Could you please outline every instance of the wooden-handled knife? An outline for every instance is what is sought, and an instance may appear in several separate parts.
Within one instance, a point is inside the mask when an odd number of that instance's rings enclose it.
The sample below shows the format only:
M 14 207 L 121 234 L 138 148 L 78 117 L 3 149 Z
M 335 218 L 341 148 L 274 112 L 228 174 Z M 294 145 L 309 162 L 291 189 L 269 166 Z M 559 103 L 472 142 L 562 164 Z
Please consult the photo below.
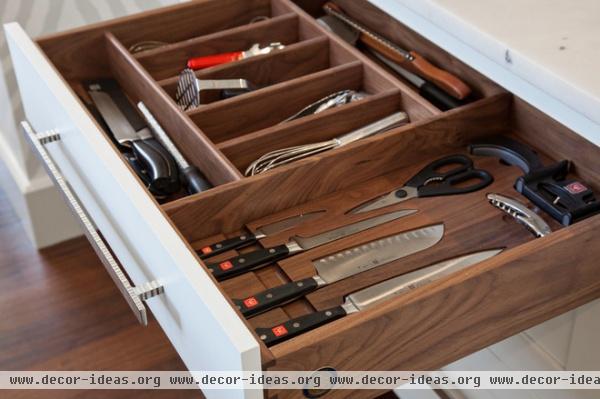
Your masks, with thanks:
M 433 65 L 421 55 L 414 51 L 407 51 L 387 39 L 372 31 L 343 12 L 339 6 L 331 2 L 327 2 L 323 8 L 327 14 L 339 19 L 361 33 L 359 40 L 371 49 L 376 51 L 410 71 L 433 83 L 448 93 L 458 99 L 464 99 L 472 92 L 467 84 L 454 75 Z

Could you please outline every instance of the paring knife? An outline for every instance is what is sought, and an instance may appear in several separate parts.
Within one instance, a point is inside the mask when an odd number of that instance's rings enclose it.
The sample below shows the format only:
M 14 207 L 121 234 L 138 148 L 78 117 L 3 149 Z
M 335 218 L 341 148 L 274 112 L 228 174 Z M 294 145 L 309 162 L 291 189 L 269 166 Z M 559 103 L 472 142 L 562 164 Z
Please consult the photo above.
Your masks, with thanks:
M 211 245 L 206 246 L 200 249 L 201 254 L 199 255 L 202 260 L 231 250 L 243 248 L 271 235 L 279 233 L 297 226 L 301 224 L 315 219 L 325 213 L 324 209 L 293 216 L 268 224 L 262 226 L 256 229 L 256 233 L 243 234 L 239 236 L 224 240 Z
M 359 312 L 374 305 L 408 292 L 488 259 L 500 253 L 503 249 L 496 249 L 478 252 L 444 261 L 382 282 L 346 296 L 343 305 L 296 318 L 271 328 L 257 328 L 256 332 L 261 340 L 268 346 L 276 344 L 310 330 L 353 313 Z
M 361 33 L 360 39 L 365 45 L 381 54 L 410 71 L 430 81 L 454 97 L 463 100 L 471 93 L 471 89 L 464 82 L 454 75 L 433 65 L 422 56 L 414 51 L 407 51 L 383 37 L 375 33 L 357 21 L 345 14 L 341 8 L 332 2 L 327 2 L 323 8 L 326 13 L 339 19 Z
M 246 318 L 256 315 L 301 297 L 321 287 L 377 267 L 385 265 L 396 260 L 426 249 L 436 244 L 442 239 L 444 232 L 444 224 L 439 224 L 397 234 L 377 240 L 339 252 L 313 262 L 318 274 L 312 277 L 278 286 L 242 300 L 235 299 L 233 300 Z
M 100 80 L 88 83 L 88 92 L 99 112 L 119 144 L 131 149 L 135 157 L 148 176 L 147 184 L 149 189 L 154 193 L 164 195 L 173 194 L 180 190 L 180 184 L 177 166 L 174 159 L 152 135 L 151 131 L 122 91 L 115 80 Z
M 238 275 L 273 261 L 279 260 L 291 255 L 305 251 L 349 236 L 383 224 L 415 213 L 417 210 L 402 210 L 400 211 L 392 212 L 370 218 L 334 229 L 320 234 L 309 237 L 304 237 L 294 236 L 286 243 L 275 247 L 262 249 L 235 257 L 223 262 L 218 263 L 208 264 L 207 266 L 217 280 L 221 281 Z
M 139 102 L 137 105 L 146 120 L 151 127 L 154 133 L 162 144 L 173 157 L 177 163 L 183 178 L 186 184 L 188 192 L 191 194 L 199 193 L 211 188 L 212 186 L 206 178 L 197 167 L 190 165 L 155 118 L 153 115 L 143 102 Z

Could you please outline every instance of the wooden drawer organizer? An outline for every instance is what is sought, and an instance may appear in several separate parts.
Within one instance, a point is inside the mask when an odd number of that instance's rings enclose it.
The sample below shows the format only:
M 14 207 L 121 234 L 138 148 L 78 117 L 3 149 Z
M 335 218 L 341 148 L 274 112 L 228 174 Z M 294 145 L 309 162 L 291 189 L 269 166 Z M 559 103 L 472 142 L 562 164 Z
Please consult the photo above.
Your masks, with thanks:
M 337 1 L 348 13 L 406 47 L 414 49 L 463 78 L 474 90 L 473 102 L 458 109 L 442 113 L 405 84 L 368 57 L 324 31 L 310 14 L 318 15 L 321 2 L 278 0 L 212 0 L 191 2 L 40 39 L 37 43 L 76 92 L 83 80 L 114 76 L 133 100 L 143 100 L 188 159 L 202 170 L 216 188 L 160 205 L 184 239 L 195 249 L 210 243 L 301 211 L 324 209 L 328 213 L 315 222 L 261 241 L 262 246 L 282 243 L 294 233 L 308 235 L 360 219 L 343 213 L 357 204 L 399 186 L 426 163 L 442 155 L 466 152 L 466 145 L 475 138 L 497 134 L 510 135 L 530 144 L 547 160 L 574 159 L 578 176 L 600 191 L 599 149 L 544 115 L 363 0 Z M 350 316 L 270 348 L 261 345 L 262 367 L 273 370 L 316 369 L 326 366 L 349 370 L 434 369 L 600 296 L 599 245 L 591 245 L 600 226 L 600 215 L 565 228 L 547 219 L 556 231 L 543 239 L 534 239 L 527 231 L 485 201 L 486 191 L 518 196 L 511 186 L 521 172 L 494 159 L 474 157 L 477 166 L 491 171 L 496 181 L 486 190 L 462 196 L 412 200 L 401 207 L 419 209 L 417 214 L 324 246 L 217 285 L 228 298 L 241 298 L 285 282 L 313 275 L 312 260 L 359 243 L 425 225 L 444 222 L 446 230 L 443 240 L 431 249 L 331 285 L 297 301 L 246 321 L 247 327 L 268 326 L 342 302 L 343 295 L 383 280 L 452 256 L 483 249 L 505 247 L 509 250 L 472 268 L 361 313 Z M 210 103 L 192 111 L 182 112 L 172 99 L 177 76 L 189 56 L 245 49 L 256 42 L 280 41 L 288 46 L 282 51 L 198 72 L 200 78 L 245 78 L 264 88 L 235 98 Z M 294 163 L 258 176 L 244 178 L 243 171 L 254 158 L 273 149 L 331 138 L 399 110 L 406 110 L 412 123 L 359 142 Z M 276 124 L 309 103 L 333 91 L 349 88 L 366 90 L 371 96 L 359 102 L 282 125 Z M 143 40 L 167 41 L 169 45 L 133 55 L 128 46 Z M 300 392 L 270 392 L 279 397 L 301 397 Z M 344 397 L 348 391 L 336 391 L 326 397 Z M 248 24 L 259 15 L 270 19 Z M 214 260 L 238 254 L 234 250 Z M 363 392 L 369 398 L 378 394 Z

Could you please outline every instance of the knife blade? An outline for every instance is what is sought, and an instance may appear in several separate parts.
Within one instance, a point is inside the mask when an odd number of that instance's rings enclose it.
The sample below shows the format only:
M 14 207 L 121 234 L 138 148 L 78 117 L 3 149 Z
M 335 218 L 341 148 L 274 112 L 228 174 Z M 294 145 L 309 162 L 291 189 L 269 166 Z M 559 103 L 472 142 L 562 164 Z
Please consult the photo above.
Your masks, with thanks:
M 409 215 L 414 214 L 417 210 L 401 210 L 369 218 L 309 237 L 303 237 L 297 236 L 291 237 L 287 243 L 271 248 L 266 248 L 237 256 L 223 262 L 208 264 L 207 267 L 218 281 L 233 277 L 273 261 L 276 261 L 287 257 L 331 242 L 360 232 Z
M 237 299 L 233 300 L 245 317 L 251 317 L 287 303 L 303 296 L 324 286 L 405 257 L 431 247 L 436 244 L 442 239 L 444 232 L 444 224 L 438 224 L 401 233 L 377 240 L 342 251 L 312 262 L 318 272 L 315 276 L 281 285 L 241 300 Z
M 488 259 L 503 251 L 502 249 L 482 251 L 440 262 L 423 268 L 382 282 L 358 291 L 346 296 L 343 304 L 339 306 L 296 318 L 279 325 L 269 328 L 259 328 L 255 330 L 261 340 L 268 346 L 276 344 L 350 314 L 355 313 L 423 286 Z
M 256 233 L 251 233 L 244 234 L 215 243 L 201 248 L 199 258 L 204 259 L 232 250 L 244 248 L 255 243 L 259 240 L 295 227 L 301 224 L 315 219 L 325 213 L 325 210 L 318 210 L 288 217 L 269 224 L 264 225 L 256 229 Z
M 116 81 L 107 79 L 88 83 L 88 92 L 100 114 L 110 129 L 113 135 L 120 144 L 131 149 L 134 155 L 147 173 L 148 177 L 148 188 L 154 193 L 162 195 L 172 194 L 180 190 L 180 181 L 177 166 L 174 159 L 166 150 L 152 135 L 151 131 L 122 91 Z

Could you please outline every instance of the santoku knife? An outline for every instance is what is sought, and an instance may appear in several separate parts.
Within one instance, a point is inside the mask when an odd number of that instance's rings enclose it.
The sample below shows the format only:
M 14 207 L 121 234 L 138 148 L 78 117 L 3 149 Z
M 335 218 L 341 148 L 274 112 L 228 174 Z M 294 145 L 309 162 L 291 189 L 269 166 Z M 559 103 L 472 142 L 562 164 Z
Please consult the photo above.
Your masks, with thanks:
M 233 300 L 245 317 L 253 316 L 269 310 L 303 296 L 321 287 L 377 267 L 382 266 L 399 259 L 431 247 L 442 239 L 444 232 L 444 224 L 439 224 L 397 234 L 377 240 L 336 253 L 313 262 L 317 275 L 301 280 L 295 281 L 269 289 L 243 300 Z
M 200 258 L 204 259 L 235 249 L 240 249 L 253 244 L 262 239 L 275 234 L 279 233 L 297 226 L 301 224 L 315 219 L 326 213 L 323 209 L 293 216 L 268 224 L 262 226 L 257 229 L 255 233 L 248 233 L 221 241 L 214 244 L 208 245 L 200 249 Z
M 238 275 L 273 261 L 279 260 L 291 255 L 311 249 L 349 236 L 394 220 L 413 214 L 417 210 L 402 210 L 400 211 L 392 212 L 366 219 L 309 237 L 304 237 L 294 236 L 286 243 L 275 247 L 263 249 L 240 255 L 223 262 L 218 263 L 208 264 L 207 266 L 217 280 L 221 281 Z
M 425 285 L 488 259 L 500 253 L 503 249 L 495 249 L 478 252 L 444 261 L 379 283 L 346 296 L 343 305 L 325 310 L 316 312 L 290 320 L 282 324 L 269 328 L 257 328 L 256 332 L 261 340 L 268 346 L 276 344 L 310 330 L 353 313 L 359 312 L 374 305 Z

